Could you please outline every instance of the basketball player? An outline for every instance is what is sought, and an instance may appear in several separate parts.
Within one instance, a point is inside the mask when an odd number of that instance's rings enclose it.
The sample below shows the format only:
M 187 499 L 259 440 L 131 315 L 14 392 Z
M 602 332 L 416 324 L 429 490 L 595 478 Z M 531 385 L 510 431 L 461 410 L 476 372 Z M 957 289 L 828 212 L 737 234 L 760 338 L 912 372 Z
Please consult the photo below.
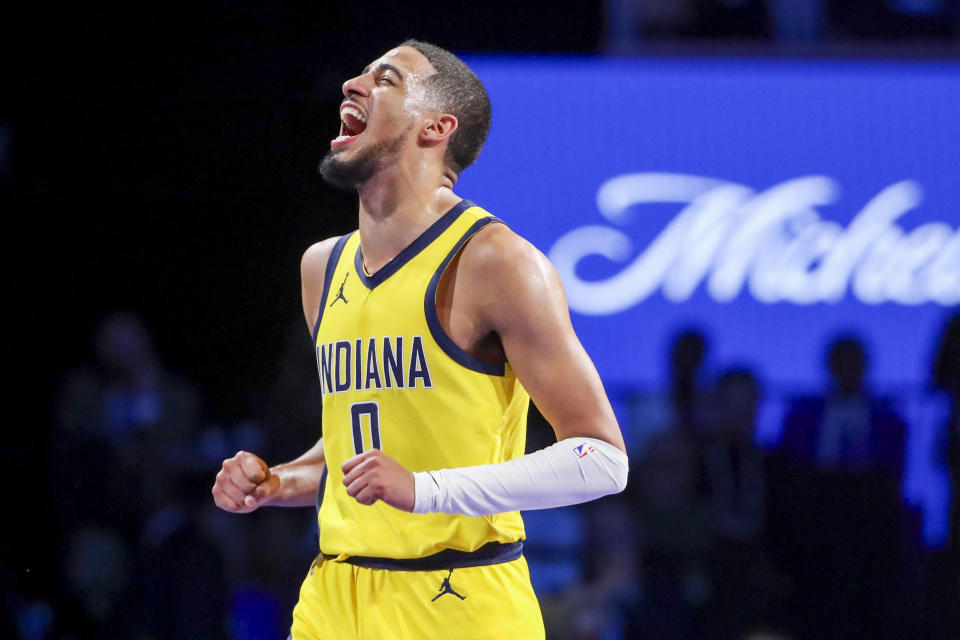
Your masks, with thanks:
M 623 490 L 626 484 L 627 460 L 620 431 L 595 369 L 573 331 L 559 277 L 544 256 L 486 211 L 452 192 L 459 173 L 476 159 L 490 126 L 490 104 L 479 79 L 447 50 L 410 40 L 382 56 L 344 84 L 340 129 L 320 170 L 331 184 L 356 188 L 359 195 L 359 231 L 310 246 L 302 260 L 303 308 L 314 336 L 323 402 L 323 438 L 298 460 L 271 468 L 255 455 L 244 451 L 225 461 L 212 490 L 218 507 L 243 514 L 265 505 L 307 506 L 318 493 L 320 552 L 303 583 L 291 630 L 292 639 L 485 638 L 530 640 L 544 637 L 543 623 L 522 553 L 523 525 L 518 511 L 575 504 Z M 555 429 L 558 443 L 524 456 L 526 411 L 531 396 Z

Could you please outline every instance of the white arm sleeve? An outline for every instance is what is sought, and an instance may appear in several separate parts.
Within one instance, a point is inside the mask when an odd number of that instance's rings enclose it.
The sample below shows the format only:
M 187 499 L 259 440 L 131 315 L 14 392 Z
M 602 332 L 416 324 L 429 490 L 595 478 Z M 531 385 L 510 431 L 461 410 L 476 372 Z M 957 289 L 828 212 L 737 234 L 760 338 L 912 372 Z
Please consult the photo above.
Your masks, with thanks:
M 565 439 L 538 451 L 502 463 L 414 473 L 416 498 L 413 513 L 438 512 L 471 516 L 481 516 L 517 510 L 543 509 L 577 504 L 622 491 L 626 486 L 628 471 L 627 455 L 612 445 L 597 439 L 579 436 Z

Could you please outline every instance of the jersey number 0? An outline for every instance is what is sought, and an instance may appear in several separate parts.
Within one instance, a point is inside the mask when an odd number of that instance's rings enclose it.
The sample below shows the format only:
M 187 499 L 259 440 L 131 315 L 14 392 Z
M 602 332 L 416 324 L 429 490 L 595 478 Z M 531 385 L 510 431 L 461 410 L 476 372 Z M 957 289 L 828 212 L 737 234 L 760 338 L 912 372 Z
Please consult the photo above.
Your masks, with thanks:
M 363 416 L 368 416 L 370 431 L 370 448 L 381 449 L 381 444 L 379 419 L 380 411 L 378 403 L 370 401 L 371 402 L 359 402 L 351 405 L 351 418 L 353 441 L 356 455 L 364 452 L 363 431 Z

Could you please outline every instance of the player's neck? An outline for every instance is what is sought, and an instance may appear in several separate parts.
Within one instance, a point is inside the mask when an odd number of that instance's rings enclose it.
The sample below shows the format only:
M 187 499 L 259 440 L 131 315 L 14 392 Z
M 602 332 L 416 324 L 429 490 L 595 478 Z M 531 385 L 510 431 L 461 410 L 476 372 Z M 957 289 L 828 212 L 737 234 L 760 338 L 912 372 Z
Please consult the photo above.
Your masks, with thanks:
M 461 200 L 452 190 L 452 181 L 435 173 L 404 170 L 401 166 L 395 165 L 359 188 L 359 228 L 364 266 L 369 273 L 373 274 L 411 243 L 436 220 Z

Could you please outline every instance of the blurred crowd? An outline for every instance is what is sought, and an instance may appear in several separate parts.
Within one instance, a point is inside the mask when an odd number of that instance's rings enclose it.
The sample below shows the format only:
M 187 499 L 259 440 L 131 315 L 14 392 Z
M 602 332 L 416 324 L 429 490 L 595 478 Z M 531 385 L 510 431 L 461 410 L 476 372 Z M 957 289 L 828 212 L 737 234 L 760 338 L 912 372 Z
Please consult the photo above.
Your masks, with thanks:
M 625 399 L 630 419 L 623 425 L 633 467 L 626 492 L 583 506 L 526 513 L 528 559 L 551 639 L 741 639 L 960 638 L 960 313 L 943 330 L 932 367 L 930 393 L 945 393 L 951 400 L 927 462 L 951 469 L 953 503 L 948 538 L 932 548 L 924 543 L 922 513 L 902 497 L 909 425 L 896 404 L 865 385 L 869 355 L 855 335 L 838 335 L 825 351 L 826 386 L 818 392 L 786 398 L 777 439 L 758 445 L 758 412 L 765 396 L 762 381 L 747 367 L 730 367 L 712 376 L 704 364 L 710 344 L 695 328 L 679 332 L 670 347 L 669 376 L 661 389 L 630 392 Z M 220 461 L 242 448 L 275 462 L 293 458 L 314 442 L 321 419 L 311 351 L 299 326 L 292 334 L 274 387 L 262 396 L 256 415 L 225 427 L 205 420 L 196 388 L 164 367 L 144 321 L 130 312 L 117 312 L 103 319 L 93 339 L 95 361 L 66 375 L 56 410 L 56 427 L 47 447 L 50 495 L 60 546 L 50 582 L 26 591 L 14 584 L 4 603 L 7 620 L 25 640 L 230 638 L 248 640 L 285 637 L 300 578 L 316 549 L 314 514 L 310 509 L 265 509 L 245 517 L 215 509 L 209 490 Z M 527 449 L 540 449 L 553 439 L 552 429 L 532 407 Z
M 907 442 L 911 429 L 896 402 L 871 390 L 865 383 L 869 359 L 864 345 L 855 335 L 839 335 L 827 346 L 824 362 L 827 383 L 821 392 L 786 397 L 776 438 L 760 446 L 757 436 L 758 412 L 763 399 L 763 384 L 749 368 L 731 367 L 712 377 L 703 366 L 709 343 L 698 330 L 680 331 L 671 347 L 669 381 L 661 392 L 631 394 L 631 421 L 625 428 L 631 455 L 631 477 L 625 493 L 581 508 L 526 514 L 529 542 L 526 549 L 552 638 L 745 639 L 960 638 L 960 383 L 960 315 L 955 315 L 943 331 L 932 370 L 930 397 L 945 393 L 949 400 L 924 464 L 948 466 L 953 486 L 950 531 L 944 544 L 925 545 L 922 510 L 904 498 Z M 530 432 L 545 437 L 549 427 L 533 418 Z M 551 569 L 546 575 L 537 574 L 540 563 Z M 571 521 L 583 537 L 569 534 Z
M 164 368 L 144 319 L 126 311 L 104 317 L 93 339 L 94 361 L 67 374 L 55 408 L 55 427 L 46 449 L 49 486 L 37 489 L 52 500 L 52 518 L 60 548 L 52 550 L 57 568 L 46 584 L 15 585 L 5 597 L 5 621 L 24 639 L 258 639 L 286 637 L 292 603 L 296 601 L 300 578 L 316 549 L 314 516 L 307 510 L 264 510 L 243 519 L 213 508 L 210 488 L 221 461 L 241 449 L 255 451 L 273 461 L 295 457 L 318 438 L 321 401 L 314 385 L 312 354 L 301 327 L 282 360 L 275 386 L 260 396 L 254 416 L 224 426 L 207 419 L 196 386 Z

